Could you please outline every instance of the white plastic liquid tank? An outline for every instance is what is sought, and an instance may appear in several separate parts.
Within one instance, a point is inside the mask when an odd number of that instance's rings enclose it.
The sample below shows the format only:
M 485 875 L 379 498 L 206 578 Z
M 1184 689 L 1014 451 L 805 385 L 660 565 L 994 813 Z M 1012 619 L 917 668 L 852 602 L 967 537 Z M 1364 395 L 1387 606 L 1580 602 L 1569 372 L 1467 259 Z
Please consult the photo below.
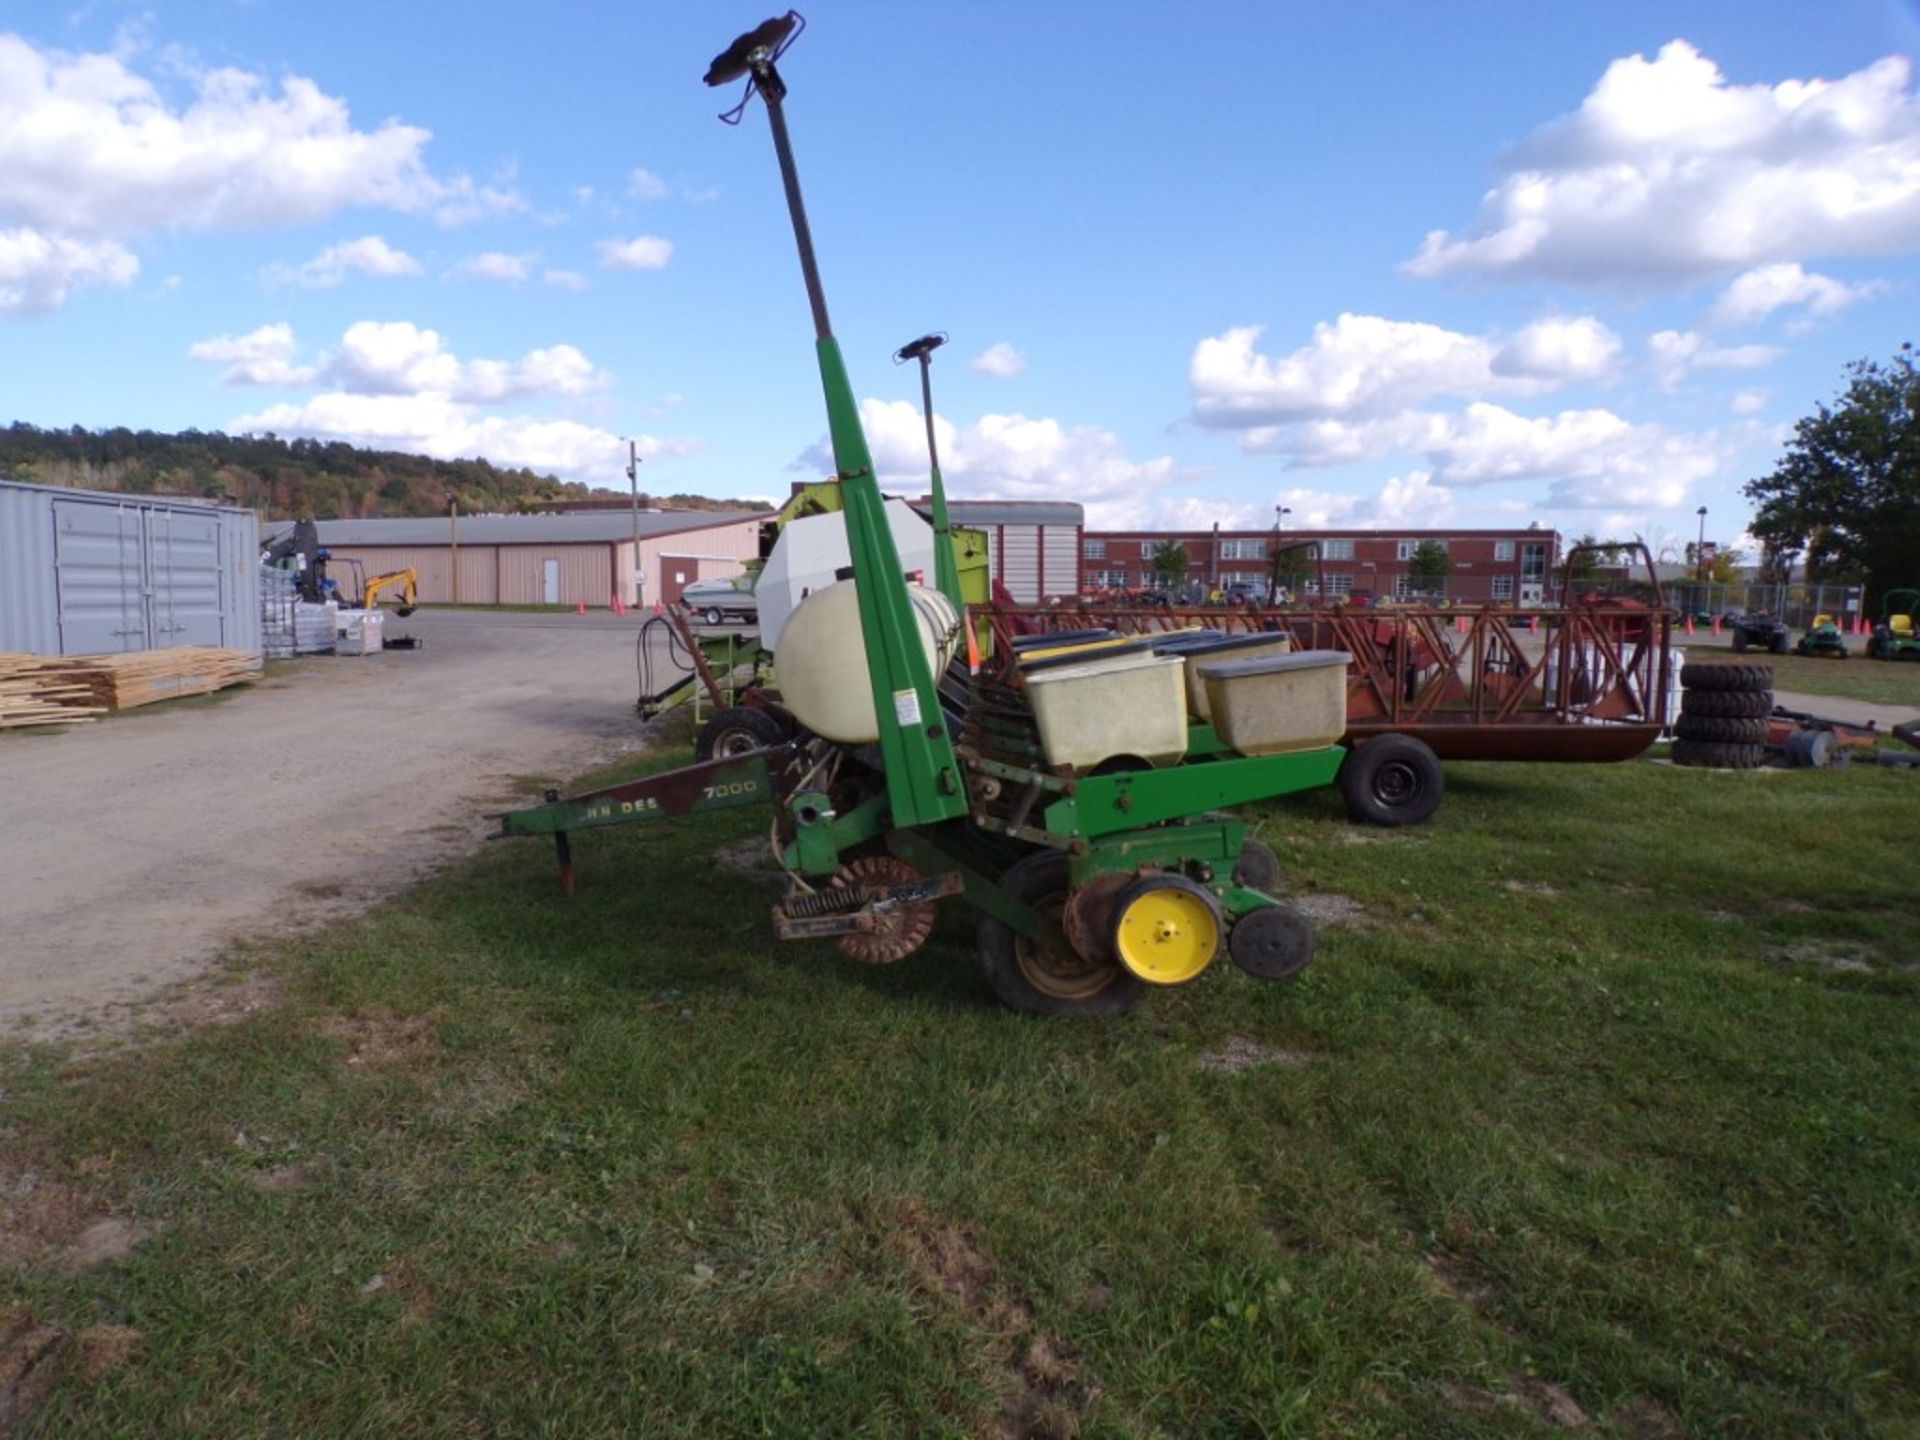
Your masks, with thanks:
M 860 624 L 856 580 L 836 582 L 807 596 L 786 620 L 775 656 L 775 672 L 782 701 L 809 731 L 844 744 L 872 743 L 879 735 L 865 646 Z M 952 659 L 962 639 L 961 620 L 952 603 L 938 591 L 909 583 L 907 587 L 924 653 L 936 680 Z M 931 723 L 936 717 L 903 714 L 903 723 Z M 904 700 L 896 699 L 896 712 L 914 701 L 910 693 Z

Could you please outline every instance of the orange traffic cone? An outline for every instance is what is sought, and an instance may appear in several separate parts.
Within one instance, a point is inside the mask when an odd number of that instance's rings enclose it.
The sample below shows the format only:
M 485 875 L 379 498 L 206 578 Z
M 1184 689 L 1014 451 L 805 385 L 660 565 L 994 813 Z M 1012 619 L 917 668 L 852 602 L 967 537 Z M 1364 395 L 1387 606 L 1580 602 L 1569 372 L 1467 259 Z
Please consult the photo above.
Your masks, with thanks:
M 969 673 L 977 674 L 980 666 L 981 652 L 975 627 L 971 620 L 963 621 L 963 629 L 965 633 Z
M 1684 624 L 1685 633 L 1689 636 L 1693 636 L 1696 632 L 1694 619 L 1692 615 L 1688 614 L 1685 619 Z
M 652 610 L 652 614 L 657 617 L 663 614 L 663 607 L 661 601 L 657 600 L 653 603 Z
M 1720 615 L 1714 615 L 1712 623 L 1712 633 L 1717 636 L 1722 633 L 1722 623 Z
M 612 608 L 617 615 L 624 616 L 627 612 L 627 608 L 622 598 L 616 592 L 612 598 Z
M 587 612 L 583 599 L 576 604 L 576 614 L 585 616 Z
M 1469 632 L 1469 623 L 1467 619 L 1464 615 L 1457 615 L 1455 618 L 1455 631 L 1463 634 Z

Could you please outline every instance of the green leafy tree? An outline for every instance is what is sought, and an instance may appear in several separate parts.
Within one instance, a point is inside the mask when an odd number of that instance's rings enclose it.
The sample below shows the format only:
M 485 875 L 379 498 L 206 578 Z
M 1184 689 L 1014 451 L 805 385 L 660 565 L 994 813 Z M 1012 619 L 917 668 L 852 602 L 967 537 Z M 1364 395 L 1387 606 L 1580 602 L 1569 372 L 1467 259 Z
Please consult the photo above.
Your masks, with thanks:
M 1161 587 L 1170 589 L 1183 583 L 1189 568 L 1190 558 L 1186 545 L 1175 541 L 1161 541 L 1155 547 L 1151 556 L 1151 569 Z
M 1810 579 L 1861 579 L 1873 592 L 1920 580 L 1920 364 L 1909 341 L 1885 364 L 1863 359 L 1847 367 L 1848 384 L 1835 402 L 1800 420 L 1781 460 L 1770 474 L 1749 481 L 1744 492 L 1757 506 L 1751 529 L 1777 565 L 1803 558 Z
M 1419 594 L 1436 597 L 1445 596 L 1446 582 L 1454 571 L 1447 547 L 1441 542 L 1427 538 L 1416 545 L 1409 559 L 1407 572 L 1413 588 Z
M 1302 546 L 1281 551 L 1276 558 L 1277 580 L 1277 589 L 1297 595 L 1308 582 L 1318 578 L 1313 551 Z

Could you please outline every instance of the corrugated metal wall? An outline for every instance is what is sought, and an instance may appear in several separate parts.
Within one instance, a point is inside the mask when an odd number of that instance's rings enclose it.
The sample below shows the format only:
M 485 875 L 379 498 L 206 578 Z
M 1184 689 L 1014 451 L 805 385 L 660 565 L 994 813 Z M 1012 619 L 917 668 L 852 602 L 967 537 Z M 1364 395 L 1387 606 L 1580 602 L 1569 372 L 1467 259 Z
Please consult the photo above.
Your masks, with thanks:
M 257 653 L 260 647 L 257 515 L 238 508 L 169 503 L 163 499 L 0 482 L 0 650 L 45 654 L 107 653 L 188 644 L 214 645 Z
M 641 569 L 643 576 L 638 602 L 649 606 L 662 599 L 663 557 L 671 555 L 730 559 L 742 562 L 758 557 L 759 529 L 766 516 L 743 522 L 643 539 L 641 545 Z M 743 566 L 732 569 L 710 568 L 703 564 L 701 578 L 725 578 L 738 573 Z
M 349 562 L 358 560 L 365 578 L 412 567 L 419 576 L 419 598 L 423 603 L 446 604 L 454 600 L 452 556 L 446 546 L 330 546 L 330 577 L 338 581 L 343 591 L 351 593 L 358 587 Z M 458 596 L 461 603 L 482 604 L 497 603 L 496 570 L 496 546 L 460 546 L 458 550 L 459 579 Z

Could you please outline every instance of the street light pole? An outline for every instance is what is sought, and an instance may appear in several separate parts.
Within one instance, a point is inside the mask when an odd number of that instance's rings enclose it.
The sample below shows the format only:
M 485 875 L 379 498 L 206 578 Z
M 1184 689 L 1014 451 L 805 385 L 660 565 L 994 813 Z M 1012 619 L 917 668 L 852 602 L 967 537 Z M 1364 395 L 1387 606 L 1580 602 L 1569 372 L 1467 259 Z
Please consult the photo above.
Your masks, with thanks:
M 640 533 L 640 513 L 638 501 L 637 479 L 638 467 L 642 462 L 637 452 L 637 441 L 629 438 L 629 462 L 626 470 L 630 483 L 632 502 L 633 570 L 634 605 L 639 606 L 642 602 L 640 563 L 641 550 Z
M 1698 583 L 1705 585 L 1707 575 L 1704 548 L 1704 529 L 1707 507 L 1701 505 L 1696 512 L 1699 519 L 1699 532 L 1696 545 L 1696 571 Z

